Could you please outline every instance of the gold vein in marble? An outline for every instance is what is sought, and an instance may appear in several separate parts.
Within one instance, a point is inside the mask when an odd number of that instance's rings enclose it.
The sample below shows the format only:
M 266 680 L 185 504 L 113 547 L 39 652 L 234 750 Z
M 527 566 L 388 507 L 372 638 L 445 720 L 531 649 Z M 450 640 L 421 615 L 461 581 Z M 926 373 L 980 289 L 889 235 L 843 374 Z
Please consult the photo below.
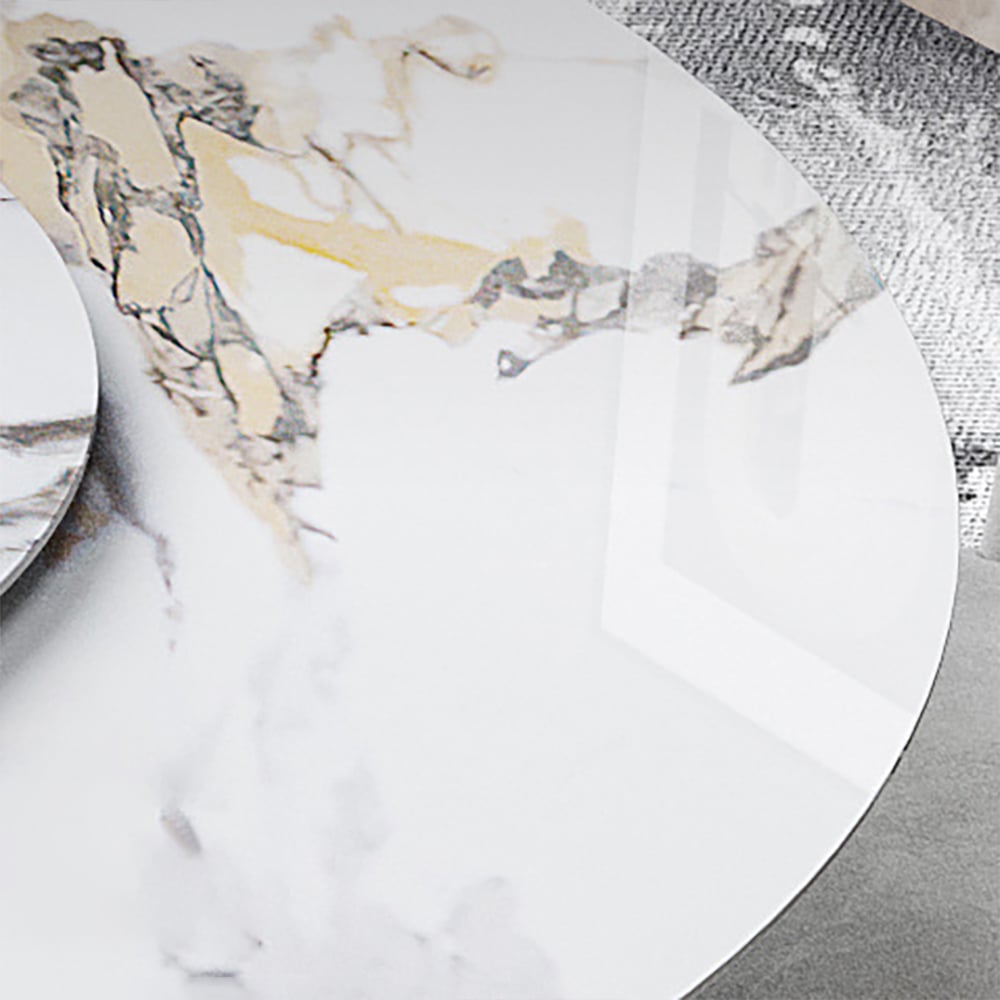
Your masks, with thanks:
M 488 30 L 457 17 L 443 17 L 410 34 L 372 40 L 359 38 L 343 17 L 317 28 L 306 44 L 292 50 L 251 52 L 211 43 L 153 59 L 137 56 L 117 33 L 44 14 L 22 22 L 4 20 L 0 147 L 4 180 L 41 222 L 68 259 L 85 260 L 109 275 L 116 303 L 140 325 L 154 380 L 174 403 L 194 438 L 249 505 L 272 526 L 293 562 L 306 572 L 297 538 L 306 525 L 292 514 L 287 500 L 297 487 L 317 484 L 316 440 L 320 358 L 334 335 L 381 325 L 415 327 L 457 344 L 495 316 L 530 327 L 540 348 L 528 358 L 501 351 L 497 374 L 515 378 L 538 358 L 596 331 L 624 327 L 712 332 L 748 351 L 734 381 L 749 381 L 785 365 L 799 363 L 842 316 L 876 293 L 877 286 L 847 236 L 826 209 L 815 209 L 763 235 L 751 259 L 721 271 L 677 253 L 652 259 L 636 273 L 592 262 L 584 223 L 570 219 L 502 250 L 408 229 L 353 165 L 361 150 L 390 159 L 413 136 L 411 78 L 416 71 L 443 72 L 479 86 L 494 78 L 501 50 Z M 249 268 L 251 249 L 300 253 L 323 270 L 315 284 L 332 289 L 320 315 L 298 315 L 294 289 L 268 274 L 268 292 L 288 307 L 277 333 L 262 316 Z M 287 192 L 291 201 L 255 196 L 245 177 L 261 170 Z M 414 291 L 454 289 L 454 301 L 442 306 L 414 305 Z M 333 108 L 323 102 L 332 80 L 341 82 Z

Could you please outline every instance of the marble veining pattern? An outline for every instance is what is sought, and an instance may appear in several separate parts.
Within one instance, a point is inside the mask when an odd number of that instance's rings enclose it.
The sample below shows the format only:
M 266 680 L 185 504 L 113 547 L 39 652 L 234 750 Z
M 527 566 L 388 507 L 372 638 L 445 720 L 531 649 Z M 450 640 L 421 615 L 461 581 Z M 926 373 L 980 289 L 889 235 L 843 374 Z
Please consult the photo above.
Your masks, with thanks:
M 73 314 L 74 298 L 57 257 L 44 243 L 44 238 L 12 196 L 0 199 L 0 239 L 4 258 L 0 292 L 4 313 L 2 348 L 4 369 L 0 415 L 0 590 L 9 585 L 37 554 L 74 495 L 82 473 L 95 423 L 96 379 L 93 362 L 85 356 L 90 348 L 90 333 L 83 316 Z M 44 289 L 48 301 L 26 303 L 22 293 L 25 267 L 39 290 Z M 68 397 L 64 380 L 47 378 L 48 366 L 59 360 L 72 369 Z M 72 413 L 80 405 L 82 412 Z
M 6 498 L 0 503 L 0 527 L 3 531 L 0 541 L 6 560 L 20 559 L 35 546 L 40 535 L 44 534 L 64 503 L 73 481 L 79 475 L 81 460 L 94 425 L 94 417 L 15 425 L 0 425 L 0 446 L 9 458 L 46 467 L 54 456 L 58 462 L 59 470 L 53 478 L 45 480 L 37 489 L 22 496 Z
M 323 5 L 241 6 L 80 2 L 15 5 L 4 26 L 2 175 L 71 263 L 101 347 L 103 394 L 93 460 L 76 504 L 38 574 L 4 606 L 3 751 L 24 766 L 1 770 L 0 941 L 14 941 L 7 978 L 43 1000 L 86 985 L 110 1000 L 237 996 L 307 1000 L 584 1000 L 681 995 L 778 910 L 839 844 L 891 766 L 932 678 L 935 650 L 904 648 L 888 684 L 863 674 L 916 614 L 932 633 L 946 615 L 947 563 L 950 522 L 930 394 L 897 314 L 835 218 L 723 108 L 626 33 L 577 4 L 460 4 L 461 18 L 426 0 L 408 6 L 347 3 L 336 18 Z M 718 615 L 711 579 L 682 622 L 671 599 L 635 619 L 667 641 L 663 658 L 598 620 L 608 574 L 608 522 L 654 526 L 643 548 L 654 587 L 672 570 L 662 527 L 664 500 L 760 517 L 732 539 L 733 565 L 703 561 L 732 588 L 764 590 L 775 620 L 753 632 L 736 598 Z M 826 718 L 807 690 L 817 662 L 850 709 L 860 780 L 851 779 L 672 671 L 681 658 L 731 685 L 760 688 L 778 650 L 804 678 L 773 698 L 776 715 Z M 697 643 L 669 640 L 703 621 L 731 650 L 717 662 L 699 662 Z M 868 618 L 851 599 L 881 580 L 906 581 Z M 648 476 L 615 514 L 609 481 L 636 471 Z M 732 145 L 758 184 L 712 174 Z M 617 537 L 629 612 L 646 600 Z M 827 624 L 830 592 L 842 608 L 833 640 L 799 606 L 815 590 L 808 612 Z M 739 563 L 738 543 L 764 539 L 775 558 Z M 657 158 L 654 174 L 634 207 L 635 166 Z M 883 439 L 873 442 L 851 420 L 884 415 Z M 656 111 L 655 136 L 621 107 Z M 691 477 L 693 449 L 721 487 Z M 636 373 L 657 383 L 649 394 L 626 391 Z M 889 736 L 857 723 L 890 719 Z M 785 634 L 809 618 L 799 647 Z
M 902 4 L 868 0 L 757 4 L 749 0 L 595 0 L 596 5 L 660 48 L 739 111 L 808 177 L 865 249 L 903 313 L 924 356 L 951 434 L 959 492 L 963 545 L 980 545 L 1000 448 L 1000 343 L 996 334 L 1000 305 L 996 275 L 1000 269 L 1000 182 L 995 166 L 1000 156 L 1000 57 L 956 32 L 964 30 L 988 45 L 989 15 L 1000 10 L 994 0 L 920 0 L 913 4 L 958 29 L 954 32 Z
M 802 361 L 842 318 L 879 292 L 879 284 L 833 215 L 819 205 L 760 235 L 753 257 L 722 269 L 677 252 L 654 255 L 633 272 L 588 259 L 583 222 L 567 219 L 545 238 L 526 238 L 497 252 L 488 247 L 407 230 L 354 161 L 374 149 L 387 160 L 411 134 L 408 81 L 414 59 L 468 82 L 487 86 L 500 50 L 488 31 L 461 18 L 440 17 L 409 38 L 362 40 L 343 18 L 316 33 L 308 48 L 250 54 L 214 44 L 151 59 L 131 50 L 126 40 L 87 25 L 43 17 L 7 25 L 11 57 L 4 89 L 11 112 L 4 138 L 14 156 L 54 174 L 55 187 L 36 174 L 18 190 L 42 219 L 59 219 L 61 209 L 76 225 L 69 231 L 61 219 L 53 236 L 107 276 L 119 310 L 139 321 L 155 380 L 226 476 L 294 551 L 300 531 L 327 531 L 291 513 L 287 501 L 296 489 L 318 486 L 314 449 L 319 363 L 333 336 L 409 326 L 458 344 L 489 318 L 516 320 L 532 329 L 527 355 L 500 349 L 498 375 L 514 378 L 539 357 L 597 330 L 633 328 L 659 331 L 680 321 L 680 337 L 709 334 L 744 347 L 733 382 L 748 381 Z M 290 343 L 255 327 L 238 300 L 246 276 L 240 241 L 259 237 L 329 261 L 342 287 L 322 309 L 326 317 Z M 310 108 L 309 76 L 294 87 L 275 88 L 290 65 L 320 65 L 342 47 L 367 71 L 381 76 L 390 123 L 379 128 L 335 131 Z M 255 169 L 298 189 L 299 213 L 261 199 L 240 173 Z M 413 305 L 440 285 L 452 291 L 452 304 Z

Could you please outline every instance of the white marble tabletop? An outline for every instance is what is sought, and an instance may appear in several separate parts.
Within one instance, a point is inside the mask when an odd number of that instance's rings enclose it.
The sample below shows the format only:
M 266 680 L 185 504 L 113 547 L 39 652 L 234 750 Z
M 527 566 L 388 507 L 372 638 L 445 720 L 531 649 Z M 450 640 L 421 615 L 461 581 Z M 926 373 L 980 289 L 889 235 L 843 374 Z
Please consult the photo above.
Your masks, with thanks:
M 97 404 L 97 363 L 89 323 L 76 289 L 57 253 L 36 222 L 7 189 L 0 185 L 0 592 L 12 584 L 36 556 L 65 511 L 79 484 L 94 428 Z
M 956 502 L 948 442 L 930 383 L 904 322 L 849 238 L 800 177 L 734 113 L 670 62 L 580 1 L 364 3 L 275 3 L 16 2 L 5 21 L 3 178 L 65 254 L 92 318 L 102 360 L 102 446 L 63 545 L 4 614 L 5 683 L 0 689 L 0 953 L 18 997 L 47 1000 L 86 990 L 109 1000 L 244 996 L 266 999 L 661 1000 L 693 987 L 774 917 L 835 852 L 877 793 L 908 739 L 932 684 L 950 615 L 956 564 Z

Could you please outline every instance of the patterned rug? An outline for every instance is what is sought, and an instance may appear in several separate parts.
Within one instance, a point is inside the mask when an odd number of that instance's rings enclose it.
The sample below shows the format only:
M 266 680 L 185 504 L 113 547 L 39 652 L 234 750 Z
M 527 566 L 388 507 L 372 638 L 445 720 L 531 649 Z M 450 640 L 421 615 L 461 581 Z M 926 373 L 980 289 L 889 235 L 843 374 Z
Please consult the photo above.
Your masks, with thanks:
M 667 53 L 737 109 L 798 167 L 855 235 L 888 286 L 913 331 L 937 391 L 953 445 L 961 507 L 962 544 L 975 547 L 981 541 L 1000 442 L 1000 55 L 891 0 L 592 0 L 601 8 Z

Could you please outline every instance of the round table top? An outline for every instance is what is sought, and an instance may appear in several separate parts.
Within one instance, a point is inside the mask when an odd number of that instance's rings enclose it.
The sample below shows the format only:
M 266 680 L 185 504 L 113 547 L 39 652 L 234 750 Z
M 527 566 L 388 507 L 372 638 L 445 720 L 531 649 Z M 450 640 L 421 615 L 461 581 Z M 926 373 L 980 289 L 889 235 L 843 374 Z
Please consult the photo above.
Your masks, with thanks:
M 0 927 L 16 927 L 18 947 L 5 974 L 37 998 L 65 997 L 65 975 L 109 998 L 175 998 L 240 984 L 250 996 L 590 1000 L 679 996 L 718 967 L 794 898 L 843 843 L 897 762 L 931 690 L 951 612 L 957 555 L 955 490 L 947 436 L 929 379 L 904 321 L 846 232 L 800 176 L 739 116 L 659 53 L 582 2 L 368 2 L 272 4 L 31 0 L 7 24 L 3 179 L 75 261 L 102 356 L 102 439 L 117 469 L 86 497 L 75 544 L 5 617 L 5 647 L 21 681 L 0 706 L 5 758 L 21 763 L 0 773 L 2 879 Z
M 0 592 L 4 591 L 33 560 L 66 511 L 81 478 L 95 425 L 98 389 L 97 363 L 89 321 L 66 267 L 38 224 L 7 190 L 0 185 L 0 460 Z

